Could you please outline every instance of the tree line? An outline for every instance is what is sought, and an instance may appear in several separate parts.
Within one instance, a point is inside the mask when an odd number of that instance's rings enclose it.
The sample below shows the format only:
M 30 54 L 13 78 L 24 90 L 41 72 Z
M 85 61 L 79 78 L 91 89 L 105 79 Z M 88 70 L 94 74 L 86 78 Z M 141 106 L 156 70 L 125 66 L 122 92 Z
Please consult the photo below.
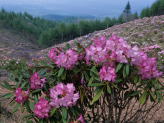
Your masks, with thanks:
M 114 18 L 107 18 L 101 21 L 102 20 L 82 20 L 77 23 L 64 23 L 46 20 L 39 17 L 34 17 L 31 15 L 27 13 L 20 13 L 8 12 L 3 9 L 0 12 L 0 25 L 6 28 L 10 28 L 18 31 L 25 34 L 30 34 L 34 36 L 36 40 L 35 44 L 36 43 L 44 47 L 48 47 L 58 43 L 61 43 L 65 41 L 73 39 L 73 38 L 88 34 L 97 30 L 102 30 L 112 26 L 120 23 L 118 19 Z
M 146 17 L 155 16 L 164 15 L 164 0 L 158 0 L 152 4 L 151 7 L 147 7 L 143 9 L 140 16 L 141 18 Z

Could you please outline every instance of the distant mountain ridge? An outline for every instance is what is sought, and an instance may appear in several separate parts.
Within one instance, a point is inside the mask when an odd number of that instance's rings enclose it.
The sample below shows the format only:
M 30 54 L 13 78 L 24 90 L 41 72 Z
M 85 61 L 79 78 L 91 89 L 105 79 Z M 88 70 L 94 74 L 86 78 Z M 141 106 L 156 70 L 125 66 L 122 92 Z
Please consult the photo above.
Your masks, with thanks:
M 53 14 L 50 14 L 42 16 L 42 18 L 53 21 L 68 22 L 74 22 L 72 23 L 77 22 L 79 22 L 81 20 L 95 20 L 96 18 L 96 17 L 88 15 L 84 16 L 75 16 L 63 15 Z

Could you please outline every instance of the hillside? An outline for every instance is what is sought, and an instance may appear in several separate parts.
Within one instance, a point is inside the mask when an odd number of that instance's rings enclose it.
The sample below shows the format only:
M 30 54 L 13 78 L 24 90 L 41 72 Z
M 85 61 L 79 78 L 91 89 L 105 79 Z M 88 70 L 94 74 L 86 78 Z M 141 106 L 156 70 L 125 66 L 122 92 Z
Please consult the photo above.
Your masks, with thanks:
M 146 17 L 142 19 L 139 19 L 122 24 L 113 26 L 105 30 L 97 31 L 81 37 L 69 41 L 70 44 L 76 41 L 84 43 L 89 41 L 98 36 L 104 35 L 108 37 L 113 33 L 125 38 L 127 41 L 133 45 L 137 45 L 144 46 L 149 45 L 158 44 L 164 48 L 164 15 L 161 16 L 147 17 Z M 38 55 L 42 55 L 46 54 L 46 56 L 50 48 L 48 48 L 37 52 Z M 67 43 L 63 43 L 61 44 L 52 46 L 55 47 L 65 46 L 65 44 Z
M 147 45 L 158 44 L 164 48 L 164 15 L 160 16 L 158 16 L 147 18 L 139 19 L 126 23 L 118 25 L 113 26 L 105 30 L 97 31 L 81 37 L 68 41 L 70 43 L 76 41 L 84 43 L 93 39 L 94 37 L 104 35 L 109 36 L 113 33 L 114 33 L 125 38 L 130 43 L 135 45 L 136 44 L 142 46 Z M 0 57 L 5 56 L 11 57 L 22 58 L 31 59 L 31 57 L 46 55 L 51 47 L 46 49 L 40 50 L 40 48 L 36 45 L 32 43 L 29 43 L 34 39 L 29 36 L 24 36 L 20 33 L 15 32 L 11 30 L 10 31 L 7 29 L 0 27 Z M 51 46 L 54 47 L 58 47 L 63 46 L 67 43 L 62 43 L 62 44 Z
M 34 39 L 31 37 L 29 36 L 31 35 L 26 36 L 22 34 L 17 32 L 10 29 L 7 29 L 0 27 L 0 57 L 2 60 L 2 57 L 16 58 L 17 60 L 17 58 L 30 59 L 30 53 L 36 51 L 40 49 L 38 46 L 32 43 Z

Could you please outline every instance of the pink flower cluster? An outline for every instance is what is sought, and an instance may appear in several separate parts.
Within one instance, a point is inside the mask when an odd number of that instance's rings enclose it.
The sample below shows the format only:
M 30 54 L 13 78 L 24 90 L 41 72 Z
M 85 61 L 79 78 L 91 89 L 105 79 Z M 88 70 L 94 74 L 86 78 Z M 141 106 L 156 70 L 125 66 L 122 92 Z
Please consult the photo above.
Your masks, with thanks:
M 39 74 L 36 72 L 31 76 L 30 81 L 30 85 L 31 89 L 39 89 L 43 87 L 46 82 L 46 78 L 44 78 L 40 79 Z
M 18 103 L 23 103 L 28 99 L 29 95 L 29 91 L 23 91 L 22 88 L 17 88 L 15 92 L 15 97 L 16 95 L 15 101 Z
M 67 107 L 75 105 L 77 101 L 79 98 L 79 93 L 73 93 L 75 92 L 75 88 L 73 84 L 71 83 L 66 85 L 62 83 L 58 83 L 60 84 L 57 84 L 54 88 L 50 89 L 50 94 L 51 100 L 50 105 L 54 107 L 58 107 L 62 106 Z
M 51 60 L 59 67 L 63 67 L 67 69 L 69 69 L 73 68 L 75 64 L 76 64 L 79 59 L 78 56 L 79 56 L 77 52 L 71 49 L 70 49 L 65 52 L 59 52 L 57 49 L 53 48 L 49 51 L 49 54 L 48 55 Z
M 162 73 L 157 70 L 157 65 L 156 60 L 152 60 L 155 58 L 149 58 L 145 52 L 145 50 L 149 50 L 153 48 L 161 48 L 157 45 L 153 45 L 144 49 L 140 49 L 136 46 L 133 47 L 128 44 L 124 39 L 119 37 L 115 35 L 113 35 L 108 39 L 103 36 L 94 39 L 89 47 L 85 48 L 85 59 L 87 64 L 90 64 L 91 61 L 100 64 L 104 65 L 105 64 L 109 64 L 110 67 L 104 66 L 99 72 L 101 80 L 115 81 L 116 77 L 115 70 L 115 66 L 119 63 L 128 63 L 134 65 L 139 69 L 139 73 L 142 77 L 144 79 L 149 79 L 151 78 L 160 76 Z M 66 52 L 62 52 L 55 48 L 52 48 L 49 53 L 49 58 L 52 59 L 57 66 L 66 68 L 67 69 L 71 69 L 76 64 L 78 60 L 83 60 L 83 58 L 78 59 L 80 55 L 75 51 L 71 49 L 67 50 Z M 111 66 L 111 64 L 115 64 Z
M 97 63 L 101 63 L 106 64 L 106 63 L 110 64 L 123 63 L 130 63 L 137 66 L 139 70 L 139 74 L 141 75 L 143 79 L 148 79 L 160 76 L 162 73 L 157 70 L 157 64 L 155 59 L 153 58 L 149 58 L 145 52 L 140 49 L 136 46 L 132 47 L 122 38 L 119 37 L 115 35 L 112 35 L 109 39 L 103 38 L 105 37 L 97 38 L 95 39 L 92 44 L 87 48 L 86 49 L 86 57 L 87 64 L 89 61 L 93 61 Z M 100 75 L 101 80 L 115 81 L 116 76 L 115 71 L 115 67 L 111 67 L 103 66 L 99 73 Z M 150 47 L 147 49 L 158 48 L 160 47 L 158 45 L 154 45 Z
M 146 61 L 143 62 L 143 64 L 140 64 L 139 69 L 140 67 L 139 71 L 143 79 L 144 78 L 150 79 L 154 77 L 158 77 L 162 75 L 162 72 L 159 72 L 157 69 L 157 65 L 156 67 L 157 62 L 155 58 L 147 58 Z
M 139 71 L 139 73 L 142 77 L 144 79 L 149 79 L 161 76 L 162 74 L 162 72 L 159 72 L 157 69 L 157 63 L 156 58 L 149 58 L 146 53 L 141 50 L 137 47 L 136 46 L 132 48 L 130 53 L 129 54 L 130 59 L 131 57 L 131 62 L 132 64 L 137 66 Z
M 98 46 L 91 45 L 89 48 L 86 48 L 86 60 L 88 63 L 91 59 L 92 60 L 97 63 L 105 62 L 106 61 L 108 57 L 108 53 L 107 50 L 102 47 Z
M 100 74 L 100 78 L 101 80 L 110 81 L 114 82 L 116 78 L 116 75 L 115 68 L 109 66 L 105 66 L 105 65 L 100 69 L 99 76 Z
M 89 61 L 93 61 L 97 63 L 103 63 L 108 61 L 111 60 L 124 63 L 128 63 L 127 62 L 126 54 L 129 49 L 130 49 L 130 47 L 124 39 L 122 38 L 117 37 L 116 35 L 112 35 L 112 37 L 108 39 L 107 39 L 104 37 L 98 38 L 94 40 L 92 45 L 91 45 L 87 48 L 86 49 L 86 59 L 87 63 Z
M 35 104 L 34 109 L 34 113 L 37 117 L 42 118 L 48 118 L 49 116 L 49 114 L 51 107 L 49 104 L 49 103 L 46 99 L 42 98 L 40 98 L 38 102 L 38 103 Z

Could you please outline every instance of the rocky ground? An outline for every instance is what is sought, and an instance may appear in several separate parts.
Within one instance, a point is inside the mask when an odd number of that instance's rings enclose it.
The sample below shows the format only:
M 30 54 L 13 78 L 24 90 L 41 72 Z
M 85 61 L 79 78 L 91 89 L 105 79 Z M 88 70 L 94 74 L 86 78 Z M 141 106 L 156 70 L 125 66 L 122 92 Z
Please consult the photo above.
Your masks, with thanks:
M 73 44 L 74 41 L 77 41 L 83 43 L 87 42 L 98 36 L 100 36 L 104 35 L 108 37 L 109 36 L 113 33 L 123 37 L 130 43 L 133 45 L 138 45 L 141 47 L 149 45 L 157 44 L 161 46 L 162 49 L 164 49 L 164 15 L 160 16 L 157 16 L 148 18 L 138 19 L 137 20 L 122 24 L 118 25 L 116 25 L 105 30 L 95 32 L 75 39 L 68 42 L 68 43 Z M 0 30 L 0 59 L 2 59 L 5 57 L 30 60 L 34 57 L 47 56 L 48 51 L 53 47 L 41 50 L 40 49 L 40 48 L 33 44 L 28 42 L 24 37 L 22 37 L 18 34 L 13 33 L 9 32 L 6 30 Z M 16 114 L 15 115 L 11 114 L 11 108 L 6 102 L 6 101 L 0 99 L 0 101 L 3 106 L 0 107 L 0 123 L 16 123 L 23 122 L 20 118 L 21 113 L 20 112 Z M 163 107 L 164 102 L 162 102 L 158 107 L 159 110 L 153 110 L 150 116 L 153 119 L 147 121 L 148 123 L 152 122 L 153 123 L 164 123 L 164 105 Z M 6 75 L 2 70 L 0 73 L 0 81 L 1 83 L 4 79 Z M 53 46 L 54 47 L 62 47 L 66 45 L 66 43 L 65 43 Z M 0 88 L 0 94 L 5 93 L 4 89 Z M 161 78 L 161 82 L 164 82 L 164 78 Z

